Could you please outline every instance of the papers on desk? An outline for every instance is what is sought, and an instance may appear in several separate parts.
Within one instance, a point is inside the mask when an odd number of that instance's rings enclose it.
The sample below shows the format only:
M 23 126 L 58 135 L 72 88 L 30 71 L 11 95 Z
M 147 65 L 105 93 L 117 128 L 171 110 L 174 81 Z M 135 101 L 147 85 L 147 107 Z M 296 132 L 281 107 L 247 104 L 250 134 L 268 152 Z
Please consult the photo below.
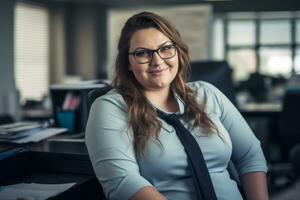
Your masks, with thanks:
M 76 184 L 76 183 L 54 184 L 45 184 L 29 183 L 31 184 L 25 183 L 21 183 L 19 184 L 10 185 L 4 186 L 0 186 L 0 200 L 14 200 L 18 199 L 43 200 L 53 197 L 67 190 Z
M 60 133 L 65 132 L 68 130 L 64 128 L 51 128 L 51 124 L 48 120 L 44 122 L 21 122 L 9 124 L 1 125 L 0 128 L 0 142 L 4 142 L 21 144 L 31 142 L 38 142 L 49 137 L 56 135 Z

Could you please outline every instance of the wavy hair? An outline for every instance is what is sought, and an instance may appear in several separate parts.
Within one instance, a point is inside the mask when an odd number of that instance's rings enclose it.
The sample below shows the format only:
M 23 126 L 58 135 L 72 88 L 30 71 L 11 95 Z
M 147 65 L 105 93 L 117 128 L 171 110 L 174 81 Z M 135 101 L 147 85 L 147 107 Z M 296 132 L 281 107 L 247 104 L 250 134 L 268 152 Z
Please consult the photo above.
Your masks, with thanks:
M 186 83 L 188 74 L 190 73 L 190 62 L 188 54 L 188 46 L 183 41 L 179 33 L 172 24 L 162 17 L 153 13 L 147 12 L 141 12 L 129 18 L 122 29 L 120 38 L 118 44 L 118 53 L 115 66 L 115 76 L 113 82 L 113 86 L 123 97 L 128 107 L 128 122 L 133 131 L 134 140 L 133 143 L 135 152 L 137 156 L 144 156 L 147 142 L 151 137 L 155 137 L 157 141 L 161 144 L 159 138 L 159 133 L 162 125 L 159 119 L 158 119 L 156 111 L 143 94 L 143 87 L 136 79 L 133 73 L 129 69 L 129 63 L 128 54 L 130 46 L 130 42 L 131 38 L 136 31 L 144 29 L 153 28 L 157 29 L 170 39 L 177 47 L 178 61 L 179 63 L 177 75 L 171 84 L 171 88 L 176 92 L 185 103 L 185 111 L 184 116 L 185 120 L 193 120 L 193 126 L 201 126 L 207 134 L 217 127 L 214 124 L 204 111 L 205 105 L 205 101 L 201 104 L 197 102 L 195 93 L 190 89 Z

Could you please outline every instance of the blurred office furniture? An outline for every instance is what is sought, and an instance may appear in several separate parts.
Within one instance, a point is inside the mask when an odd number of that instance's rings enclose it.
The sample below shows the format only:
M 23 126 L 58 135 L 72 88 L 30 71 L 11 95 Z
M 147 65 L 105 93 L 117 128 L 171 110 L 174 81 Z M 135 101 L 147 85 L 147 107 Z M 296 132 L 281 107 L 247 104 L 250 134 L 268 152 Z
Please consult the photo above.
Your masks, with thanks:
M 275 194 L 272 195 L 270 199 L 273 200 L 298 200 L 300 195 L 300 143 L 297 143 L 291 150 L 289 154 L 289 159 L 291 163 L 292 171 L 287 171 L 290 172 L 285 174 L 286 182 L 289 181 L 289 185 L 282 190 L 276 191 L 275 190 Z
M 88 111 L 89 111 L 92 104 L 97 98 L 105 94 L 113 88 L 112 86 L 108 85 L 107 86 L 100 88 L 95 89 L 89 92 L 88 95 Z
M 3 115 L 11 116 L 14 120 L 20 120 L 20 104 L 19 106 L 20 99 L 20 95 L 18 90 L 3 90 L 5 91 L 0 90 L 0 116 Z
M 89 92 L 97 88 L 105 87 L 109 85 L 106 81 L 100 80 L 96 80 L 94 81 L 88 81 L 76 84 L 72 84 L 52 85 L 50 88 L 51 97 L 52 101 L 52 107 L 54 120 L 56 126 L 68 128 L 70 133 L 77 133 L 84 132 L 86 124 L 88 117 L 89 108 L 88 95 Z M 64 109 L 65 104 L 68 104 L 71 106 L 70 109 Z M 77 103 L 77 106 L 73 107 L 75 99 Z M 72 96 L 69 99 L 68 96 Z
M 195 62 L 191 62 L 191 72 L 189 80 L 190 82 L 194 81 L 198 81 L 201 80 L 206 81 L 212 84 L 225 94 L 229 99 L 232 103 L 236 105 L 235 93 L 232 75 L 232 71 L 230 67 L 226 61 L 197 61 Z
M 258 73 L 259 72 L 255 72 L 251 74 L 247 80 L 239 82 L 238 89 L 240 91 L 245 91 L 250 95 L 250 99 L 255 102 L 262 102 L 275 101 L 280 100 L 281 96 L 282 97 L 281 91 L 282 90 L 278 91 L 279 88 L 283 89 L 286 82 L 286 78 L 282 77 L 273 77 Z
M 300 90 L 290 90 L 287 88 L 286 92 L 283 98 L 282 107 L 282 111 L 279 113 L 277 126 L 278 130 L 274 132 L 270 136 L 274 142 L 274 146 L 278 151 L 279 155 L 277 159 L 270 163 L 269 170 L 270 183 L 272 187 L 275 192 L 288 187 L 292 185 L 295 181 L 295 173 L 298 169 L 293 171 L 293 166 L 299 166 L 299 161 L 297 161 L 297 154 L 295 150 L 300 143 L 299 119 L 300 107 Z
M 105 198 L 100 185 L 94 173 L 89 157 L 88 157 L 84 142 L 61 142 L 45 141 L 41 143 L 34 144 L 30 147 L 28 146 L 26 150 L 4 159 L 0 161 L 0 186 L 22 183 L 58 184 L 65 183 L 77 183 L 69 189 L 61 193 L 54 197 L 49 198 L 49 200 L 80 200 L 84 199 L 95 200 L 103 200 Z
M 284 161 L 288 160 L 288 156 L 291 149 L 294 146 L 298 143 L 300 143 L 299 115 L 300 111 L 300 89 L 298 90 L 287 90 L 283 98 L 283 102 L 282 111 L 280 114 L 279 119 L 279 124 L 278 141 L 281 148 L 282 158 Z
M 240 83 L 239 88 L 241 90 L 246 90 L 250 94 L 253 101 L 258 102 L 263 102 L 267 101 L 268 97 L 268 92 L 270 91 L 271 83 L 271 78 L 262 74 L 256 72 L 251 74 L 250 74 L 249 78 L 246 80 Z
M 14 121 L 13 117 L 8 114 L 4 114 L 0 115 L 0 124 L 2 124 L 13 123 Z
M 287 90 L 291 91 L 292 90 L 300 90 L 300 74 L 294 74 L 288 81 L 286 85 Z
M 300 143 L 296 144 L 291 150 L 289 156 L 290 154 L 290 159 L 292 164 L 295 176 L 295 178 L 297 178 L 300 182 Z
M 278 141 L 277 137 L 279 117 L 282 110 L 282 106 L 281 103 L 275 102 L 264 102 L 266 103 L 258 102 L 254 102 L 252 103 L 248 103 L 243 105 L 239 107 L 239 110 L 243 116 L 258 139 L 260 140 L 263 151 L 266 157 L 267 161 L 272 162 L 278 160 L 279 154 L 277 146 L 277 141 Z M 274 142 L 276 146 L 274 151 Z
M 21 113 L 21 120 L 38 121 L 51 119 L 53 115 L 52 111 L 51 106 L 45 106 L 44 103 L 44 99 L 40 101 L 27 99 L 25 102 L 22 106 Z

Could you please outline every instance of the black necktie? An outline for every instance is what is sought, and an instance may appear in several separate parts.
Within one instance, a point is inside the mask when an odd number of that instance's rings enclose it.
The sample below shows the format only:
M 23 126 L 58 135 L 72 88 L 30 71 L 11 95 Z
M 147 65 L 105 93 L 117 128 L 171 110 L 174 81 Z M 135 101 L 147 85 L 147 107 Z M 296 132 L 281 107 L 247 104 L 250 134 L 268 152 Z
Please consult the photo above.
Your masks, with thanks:
M 166 122 L 174 127 L 177 135 L 185 149 L 187 156 L 188 160 L 188 164 L 190 168 L 193 181 L 195 185 L 196 195 L 197 193 L 198 200 L 217 200 L 217 199 L 211 179 L 208 170 L 201 150 L 199 145 L 189 131 L 189 130 L 184 127 L 180 121 L 178 115 L 174 114 L 167 114 L 157 109 L 158 116 Z

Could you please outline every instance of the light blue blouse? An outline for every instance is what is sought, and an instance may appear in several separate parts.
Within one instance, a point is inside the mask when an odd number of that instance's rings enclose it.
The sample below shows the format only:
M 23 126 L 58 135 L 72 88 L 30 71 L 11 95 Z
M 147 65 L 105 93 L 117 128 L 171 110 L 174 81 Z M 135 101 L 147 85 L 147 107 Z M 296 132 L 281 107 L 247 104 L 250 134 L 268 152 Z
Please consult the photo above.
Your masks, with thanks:
M 193 183 L 187 161 L 187 156 L 182 145 L 179 140 L 173 127 L 162 121 L 163 128 L 161 130 L 159 138 L 163 146 L 163 150 L 155 139 L 151 139 L 147 145 L 146 158 L 137 160 L 134 153 L 132 131 L 128 126 L 127 106 L 121 95 L 114 90 L 97 99 L 92 105 L 88 121 L 85 135 L 86 143 L 88 150 L 96 175 L 102 186 L 107 199 L 112 200 L 125 200 L 129 199 L 139 190 L 146 186 L 153 186 L 169 200 L 196 200 Z M 216 88 L 210 84 L 202 81 L 190 83 L 188 84 L 197 94 L 198 102 L 206 101 L 206 112 L 216 125 L 219 131 L 219 135 L 215 133 L 208 136 L 204 134 L 201 128 L 197 128 L 191 129 L 188 124 L 182 121 L 189 130 L 199 144 L 203 153 L 215 190 L 217 196 L 219 200 L 238 200 L 242 198 L 235 182 L 230 177 L 227 170 L 227 166 L 230 159 L 233 161 L 240 175 L 251 172 L 267 172 L 266 162 L 260 146 L 259 142 L 239 112 L 223 94 Z M 185 103 L 178 97 L 176 97 L 179 107 L 179 113 L 184 113 Z

